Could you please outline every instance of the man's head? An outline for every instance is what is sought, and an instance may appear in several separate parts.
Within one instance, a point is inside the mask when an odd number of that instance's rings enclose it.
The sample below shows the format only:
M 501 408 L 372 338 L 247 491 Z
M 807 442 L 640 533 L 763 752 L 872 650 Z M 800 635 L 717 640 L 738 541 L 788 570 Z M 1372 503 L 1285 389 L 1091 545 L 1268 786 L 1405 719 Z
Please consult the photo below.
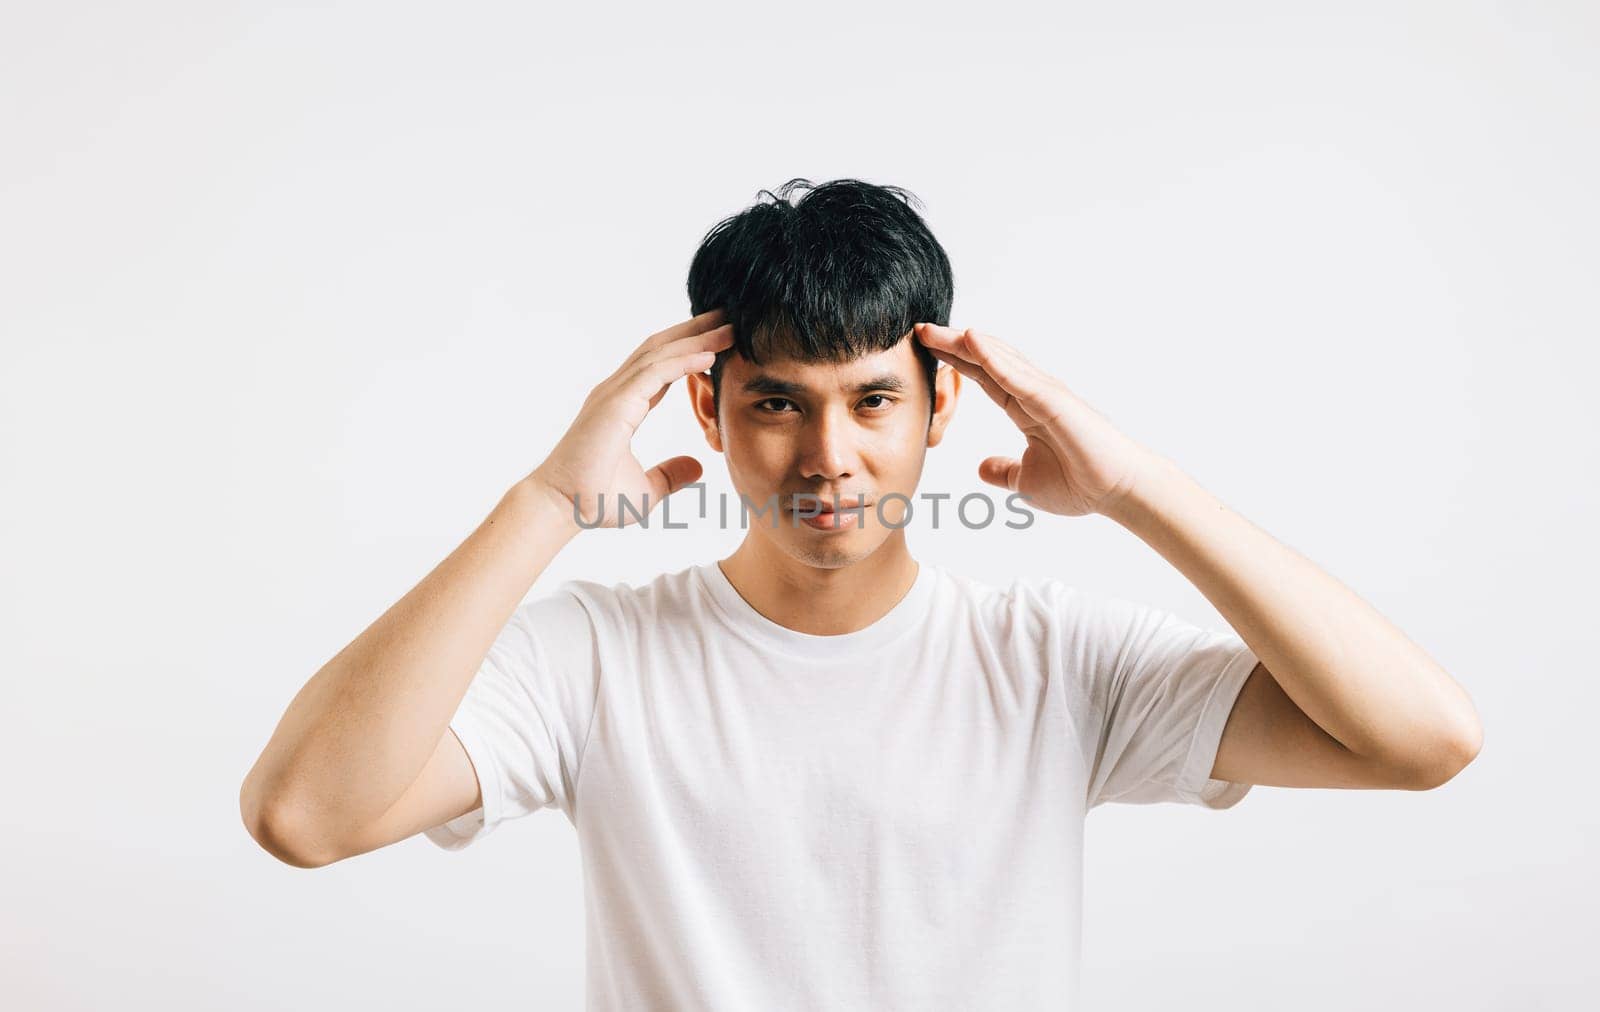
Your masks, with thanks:
M 895 534 L 906 505 L 884 495 L 914 496 L 926 449 L 939 443 L 954 406 L 960 378 L 935 360 L 910 333 L 914 322 L 948 323 L 954 287 L 948 258 L 910 202 L 915 198 L 902 189 L 846 179 L 816 185 L 796 178 L 710 230 L 693 258 L 687 284 L 694 315 L 721 307 L 734 332 L 734 346 L 719 354 L 708 375 L 689 376 L 690 397 L 709 444 L 725 455 L 735 489 L 758 507 L 775 500 L 779 508 L 776 528 L 769 517 L 752 518 L 751 531 L 773 539 L 784 553 L 814 566 L 838 567 L 863 558 Z M 794 521 L 789 508 L 816 509 L 806 495 L 863 500 L 866 522 L 824 532 Z
M 734 329 L 735 345 L 718 357 L 711 370 L 713 395 L 720 396 L 722 370 L 734 354 L 758 366 L 774 354 L 806 361 L 844 361 L 897 344 L 918 321 L 948 325 L 954 283 L 948 257 L 912 205 L 917 198 L 901 188 L 843 178 L 818 185 L 796 177 L 773 191 L 761 190 L 756 204 L 717 223 L 704 237 L 692 260 L 687 283 L 692 315 L 721 307 Z M 925 375 L 930 397 L 938 362 L 914 340 L 908 340 Z

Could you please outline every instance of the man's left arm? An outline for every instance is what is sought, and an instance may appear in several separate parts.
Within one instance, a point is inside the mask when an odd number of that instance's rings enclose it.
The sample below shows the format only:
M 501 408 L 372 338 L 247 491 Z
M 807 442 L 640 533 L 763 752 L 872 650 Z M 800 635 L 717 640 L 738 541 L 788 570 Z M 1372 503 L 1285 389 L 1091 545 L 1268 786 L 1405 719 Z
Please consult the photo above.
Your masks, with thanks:
M 1104 514 L 1136 534 L 1184 574 L 1220 612 L 1259 661 L 1241 689 L 1223 730 L 1211 775 L 1218 780 L 1278 786 L 1430 789 L 1449 780 L 1477 755 L 1483 735 L 1476 710 L 1463 688 L 1402 632 L 1340 582 L 1218 501 L 1168 460 L 1125 435 L 1056 378 L 1038 369 L 1014 348 L 992 335 L 921 322 L 912 331 L 933 356 L 976 384 L 1007 414 L 1028 442 L 1021 458 L 990 456 L 978 465 L 981 480 L 1022 494 L 1032 506 L 1061 515 Z
M 1211 775 L 1216 779 L 1278 786 L 1430 789 L 1448 781 L 1477 755 L 1483 735 L 1472 701 L 1457 682 L 1393 624 L 1341 582 L 1216 499 L 1165 457 L 1143 457 L 1132 480 L 1098 509 L 1156 550 L 1207 597 L 1259 659 L 1241 690 L 1225 726 Z

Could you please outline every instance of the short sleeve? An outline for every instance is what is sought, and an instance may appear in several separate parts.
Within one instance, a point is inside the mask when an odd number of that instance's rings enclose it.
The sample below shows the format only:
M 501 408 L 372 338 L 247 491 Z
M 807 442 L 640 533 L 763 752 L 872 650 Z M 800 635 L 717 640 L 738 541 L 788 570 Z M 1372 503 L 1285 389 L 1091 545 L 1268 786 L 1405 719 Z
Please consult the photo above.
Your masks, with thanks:
M 1120 598 L 1069 587 L 1058 587 L 1056 600 L 1065 612 L 1065 673 L 1071 689 L 1071 706 L 1089 771 L 1086 808 L 1109 802 L 1135 803 L 1180 802 L 1216 809 L 1229 808 L 1243 798 L 1252 785 L 1215 779 L 1210 776 L 1225 723 L 1244 684 L 1258 660 L 1237 633 L 1203 629 L 1161 609 Z
M 424 832 L 428 839 L 446 850 L 458 850 L 492 832 L 501 822 L 554 806 L 573 818 L 574 791 L 600 685 L 595 629 L 585 604 L 565 587 L 551 594 L 521 604 L 497 636 L 449 723 L 475 770 L 483 800 L 479 808 Z

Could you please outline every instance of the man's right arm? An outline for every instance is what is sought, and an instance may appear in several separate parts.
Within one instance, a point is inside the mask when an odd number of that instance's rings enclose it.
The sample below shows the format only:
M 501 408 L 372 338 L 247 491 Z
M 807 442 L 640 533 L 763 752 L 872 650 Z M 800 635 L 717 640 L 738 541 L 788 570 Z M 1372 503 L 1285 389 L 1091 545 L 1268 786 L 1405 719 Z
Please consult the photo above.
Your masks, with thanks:
M 476 809 L 481 802 L 476 774 L 448 724 L 495 638 L 549 562 L 579 530 L 570 502 L 531 475 L 511 488 L 481 525 L 447 558 L 312 677 L 294 698 L 240 790 L 241 815 L 252 836 L 276 858 L 300 867 L 316 867 L 392 843 Z
M 635 430 L 676 379 L 707 368 L 734 341 L 720 309 L 703 313 L 650 336 L 587 397 L 576 419 L 543 463 L 506 493 L 488 517 L 453 553 L 315 674 L 295 696 L 240 790 L 240 809 L 249 832 L 265 849 L 287 863 L 310 868 L 375 849 L 466 814 L 481 804 L 478 777 L 449 724 L 491 648 L 540 574 L 573 536 L 590 526 L 624 526 L 620 508 L 602 523 L 602 497 L 649 506 L 699 478 L 703 469 L 695 458 L 677 455 L 645 471 L 628 446 Z

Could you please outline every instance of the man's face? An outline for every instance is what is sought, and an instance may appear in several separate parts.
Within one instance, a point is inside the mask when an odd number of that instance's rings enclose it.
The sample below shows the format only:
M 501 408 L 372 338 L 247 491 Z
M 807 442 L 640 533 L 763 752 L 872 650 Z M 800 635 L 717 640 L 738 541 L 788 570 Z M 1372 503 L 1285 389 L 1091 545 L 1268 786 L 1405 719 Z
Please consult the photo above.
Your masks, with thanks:
M 954 406 L 960 378 L 949 368 L 939 370 L 931 425 L 927 382 L 909 336 L 893 347 L 840 364 L 774 358 L 757 367 L 736 353 L 727 358 L 720 375 L 720 419 L 714 417 L 710 375 L 690 375 L 690 398 L 710 446 L 724 454 L 735 491 L 750 502 L 747 536 L 768 539 L 774 547 L 806 565 L 829 568 L 845 567 L 870 555 L 897 532 L 920 479 L 926 449 L 939 443 Z M 756 515 L 771 502 L 777 511 Z M 865 508 L 859 512 L 844 509 L 858 502 Z M 892 492 L 906 498 L 881 501 Z M 816 513 L 832 509 L 837 494 L 839 511 Z

